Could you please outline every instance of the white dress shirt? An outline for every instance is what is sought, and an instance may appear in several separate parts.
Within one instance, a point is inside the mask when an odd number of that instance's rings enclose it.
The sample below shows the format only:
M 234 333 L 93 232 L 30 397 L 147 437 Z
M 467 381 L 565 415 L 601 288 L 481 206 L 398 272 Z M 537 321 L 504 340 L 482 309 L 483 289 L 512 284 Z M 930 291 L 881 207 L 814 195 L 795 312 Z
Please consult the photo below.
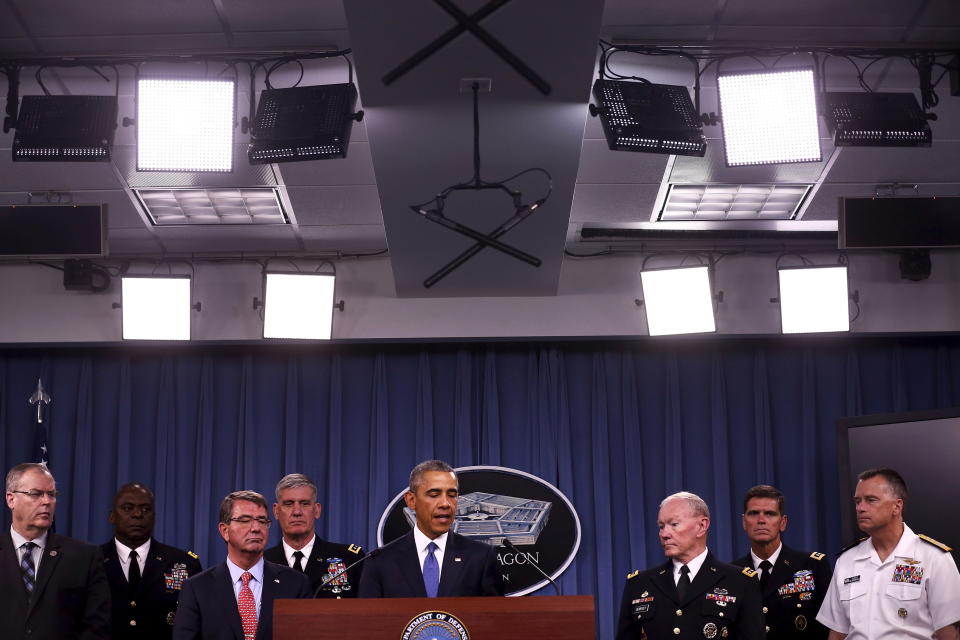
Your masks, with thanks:
M 689 568 L 689 579 L 692 582 L 703 564 L 709 549 L 706 549 L 702 552 L 685 564 Z M 683 563 L 675 559 L 673 561 L 673 578 L 675 585 L 678 583 L 680 576 L 680 569 L 684 563 Z
M 314 534 L 306 545 L 299 550 L 304 556 L 301 564 L 305 572 L 307 568 L 307 563 L 317 538 L 315 534 Z M 287 563 L 290 568 L 294 568 L 295 560 L 293 554 L 299 549 L 295 549 L 288 544 L 285 540 L 281 539 L 282 547 Z
M 39 572 L 39 568 L 41 559 L 46 546 L 48 531 L 46 531 L 40 536 L 32 540 L 28 540 L 17 532 L 11 524 L 10 532 L 14 547 L 17 552 L 17 556 L 18 564 L 22 562 L 25 551 L 22 546 L 28 542 L 32 542 L 37 546 L 32 549 L 32 556 L 35 573 L 35 577 Z
M 430 538 L 423 533 L 415 525 L 414 530 L 414 540 L 418 555 L 420 567 L 422 572 L 424 563 L 428 553 L 428 547 L 431 542 L 436 544 L 438 548 L 434 553 L 440 572 L 438 576 L 442 575 L 443 560 L 445 548 L 449 531 L 443 534 L 434 539 Z
M 253 594 L 255 600 L 257 617 L 259 621 L 264 570 L 264 560 L 262 556 L 257 563 L 249 569 L 245 570 L 236 565 L 228 557 L 225 561 L 231 576 L 235 597 L 239 602 L 239 595 L 243 585 L 242 580 L 242 574 L 247 571 L 252 574 L 252 578 L 249 582 L 249 587 Z
M 131 549 L 115 538 L 115 544 L 123 573 L 125 577 L 129 580 L 130 557 Z M 132 551 L 136 551 L 138 559 L 137 558 L 141 576 L 144 572 L 146 559 L 149 552 L 151 541 L 149 540 Z

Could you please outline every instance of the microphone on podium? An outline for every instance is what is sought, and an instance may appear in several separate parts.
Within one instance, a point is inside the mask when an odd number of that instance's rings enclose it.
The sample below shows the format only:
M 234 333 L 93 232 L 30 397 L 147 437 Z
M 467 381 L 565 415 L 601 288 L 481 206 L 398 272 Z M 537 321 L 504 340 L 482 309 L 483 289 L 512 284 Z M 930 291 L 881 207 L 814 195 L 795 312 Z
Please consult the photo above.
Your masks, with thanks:
M 528 554 L 526 557 L 528 563 L 536 569 L 556 590 L 558 595 L 562 595 L 562 591 L 556 582 L 545 572 L 541 568 Z M 504 538 L 503 542 L 503 546 L 517 554 L 523 554 L 508 538 Z

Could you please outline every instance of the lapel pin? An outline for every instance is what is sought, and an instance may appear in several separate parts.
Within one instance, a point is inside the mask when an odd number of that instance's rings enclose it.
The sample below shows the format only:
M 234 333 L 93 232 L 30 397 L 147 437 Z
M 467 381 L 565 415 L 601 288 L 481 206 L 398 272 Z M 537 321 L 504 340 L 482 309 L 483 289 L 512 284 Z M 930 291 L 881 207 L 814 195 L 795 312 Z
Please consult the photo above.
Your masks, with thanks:
M 280 583 L 279 579 L 276 579 L 275 577 L 274 582 L 278 584 Z
M 49 553 L 50 556 L 53 557 L 57 556 L 58 554 L 59 553 L 55 550 L 51 550 Z
M 454 560 L 456 562 L 460 562 L 462 561 L 460 557 L 455 557 Z

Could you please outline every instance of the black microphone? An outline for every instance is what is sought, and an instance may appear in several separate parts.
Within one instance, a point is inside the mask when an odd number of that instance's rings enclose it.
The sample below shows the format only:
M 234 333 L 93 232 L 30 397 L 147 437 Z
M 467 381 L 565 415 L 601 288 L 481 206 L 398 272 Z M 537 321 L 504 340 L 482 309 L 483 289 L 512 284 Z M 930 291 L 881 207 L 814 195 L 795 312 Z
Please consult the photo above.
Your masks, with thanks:
M 324 578 L 313 594 L 313 598 L 316 598 L 322 589 L 340 576 L 361 563 L 380 554 L 383 550 L 401 540 L 406 536 L 401 536 L 393 540 L 388 543 L 369 552 L 365 555 L 344 568 L 331 575 Z
M 545 572 L 541 568 L 528 554 L 526 556 L 528 563 L 532 566 L 548 581 L 553 585 L 557 592 L 557 594 L 562 596 L 562 591 L 556 582 Z M 517 554 L 523 554 L 508 538 L 504 538 L 502 545 Z

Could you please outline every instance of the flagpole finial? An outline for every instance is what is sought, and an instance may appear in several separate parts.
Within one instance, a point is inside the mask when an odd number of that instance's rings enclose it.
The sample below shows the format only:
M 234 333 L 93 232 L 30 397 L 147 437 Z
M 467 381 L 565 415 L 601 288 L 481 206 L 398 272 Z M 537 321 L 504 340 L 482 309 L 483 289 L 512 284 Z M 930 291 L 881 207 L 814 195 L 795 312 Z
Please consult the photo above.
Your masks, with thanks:
M 37 413 L 37 423 L 43 423 L 43 411 L 44 405 L 48 405 L 51 401 L 51 397 L 44 391 L 42 383 L 42 379 L 38 378 L 37 388 L 27 401 L 32 405 L 36 405 Z

